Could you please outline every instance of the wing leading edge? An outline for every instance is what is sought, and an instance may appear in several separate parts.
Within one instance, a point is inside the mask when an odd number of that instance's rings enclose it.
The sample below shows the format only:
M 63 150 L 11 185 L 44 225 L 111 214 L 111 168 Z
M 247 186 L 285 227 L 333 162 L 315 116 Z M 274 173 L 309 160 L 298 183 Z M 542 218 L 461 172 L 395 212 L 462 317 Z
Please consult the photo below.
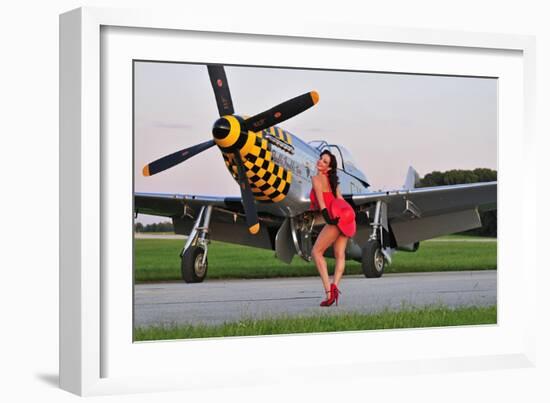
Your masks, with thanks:
M 394 190 L 361 194 L 345 195 L 346 200 L 353 203 L 357 207 L 367 204 L 376 202 L 380 200 L 387 203 L 389 208 L 388 213 L 388 218 L 400 216 L 407 207 L 407 201 L 412 202 L 420 210 L 419 213 L 424 216 L 429 215 L 434 215 L 450 211 L 457 211 L 472 208 L 478 208 L 482 210 L 492 210 L 496 209 L 497 181 L 481 183 L 432 187 Z
M 182 217 L 186 212 L 186 208 L 198 209 L 203 206 L 210 205 L 237 213 L 243 213 L 244 211 L 240 197 L 223 197 L 177 194 L 153 193 L 135 193 L 134 202 L 134 212 L 138 213 L 169 217 Z

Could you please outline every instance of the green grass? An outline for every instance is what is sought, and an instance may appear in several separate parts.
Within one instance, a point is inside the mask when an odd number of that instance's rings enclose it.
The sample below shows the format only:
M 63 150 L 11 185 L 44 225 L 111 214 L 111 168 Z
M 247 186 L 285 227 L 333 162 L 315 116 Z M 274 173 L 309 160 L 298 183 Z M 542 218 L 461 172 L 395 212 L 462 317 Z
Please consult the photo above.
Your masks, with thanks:
M 442 238 L 442 242 L 423 242 L 416 253 L 396 252 L 393 257 L 393 263 L 385 268 L 385 273 L 392 273 L 461 270 L 477 270 L 496 269 L 497 259 L 497 242 L 457 242 L 461 237 L 453 236 Z M 317 271 L 313 262 L 305 262 L 296 255 L 289 266 L 275 258 L 272 251 L 218 242 L 212 242 L 209 247 L 208 260 L 208 279 L 233 278 L 259 278 L 305 276 L 318 276 Z M 179 254 L 183 246 L 183 240 L 163 239 L 135 239 L 135 277 L 137 282 L 181 280 Z M 360 262 L 348 261 L 346 265 L 346 274 L 362 274 Z M 334 266 L 334 259 L 327 259 L 331 271 Z M 452 241 L 444 242 L 445 238 Z
M 268 318 L 259 320 L 249 319 L 214 326 L 200 325 L 137 327 L 134 332 L 135 341 L 188 339 L 201 338 L 305 333 L 333 332 L 388 329 L 432 327 L 489 324 L 496 324 L 497 318 L 496 306 L 486 307 L 472 307 L 451 309 L 440 306 L 434 306 L 423 308 L 406 308 L 400 311 L 392 311 L 388 310 L 374 314 L 366 314 L 350 313 L 335 315 L 331 312 L 324 315 L 310 316 Z
M 492 237 L 481 236 L 465 234 L 450 234 L 452 235 L 447 235 L 443 236 L 433 239 L 434 240 L 487 240 L 492 240 L 496 241 L 496 238 Z M 426 241 L 422 241 L 425 242 L 429 242 L 432 240 L 428 240 Z

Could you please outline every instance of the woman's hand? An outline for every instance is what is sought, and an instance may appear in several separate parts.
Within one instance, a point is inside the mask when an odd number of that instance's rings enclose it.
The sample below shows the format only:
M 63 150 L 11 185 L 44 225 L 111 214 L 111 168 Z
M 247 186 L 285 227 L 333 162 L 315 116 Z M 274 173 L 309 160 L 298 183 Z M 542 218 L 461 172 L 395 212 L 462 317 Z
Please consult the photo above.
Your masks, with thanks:
M 339 221 L 339 217 L 335 217 L 334 219 L 331 219 L 327 209 L 325 208 L 321 210 L 321 211 L 324 218 L 327 223 L 327 224 L 336 225 L 337 225 Z

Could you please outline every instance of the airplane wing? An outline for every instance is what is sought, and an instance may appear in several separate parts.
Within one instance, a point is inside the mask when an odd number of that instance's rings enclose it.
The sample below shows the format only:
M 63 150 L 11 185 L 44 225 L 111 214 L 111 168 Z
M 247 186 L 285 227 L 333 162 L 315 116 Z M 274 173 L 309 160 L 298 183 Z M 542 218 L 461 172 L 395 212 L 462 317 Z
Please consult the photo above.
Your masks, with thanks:
M 169 217 L 180 217 L 184 216 L 186 212 L 186 208 L 190 208 L 193 210 L 200 209 L 200 207 L 210 205 L 237 213 L 244 213 L 240 197 L 222 197 L 193 195 L 177 194 L 155 193 L 135 193 L 134 198 L 134 209 L 135 213 L 139 213 L 146 214 Z
M 274 249 L 275 236 L 282 220 L 279 220 L 275 217 L 259 214 L 260 228 L 259 232 L 254 235 L 250 234 L 246 222 L 246 218 L 241 197 L 224 197 L 158 193 L 134 193 L 134 213 L 139 214 L 147 214 L 168 217 L 172 219 L 175 233 L 185 235 L 189 234 L 201 208 L 207 206 L 213 206 L 210 224 L 210 239 L 267 249 Z
M 479 211 L 495 210 L 497 202 L 497 182 L 481 183 L 395 190 L 389 191 L 344 195 L 344 197 L 358 212 L 365 211 L 372 213 L 377 202 L 381 201 L 381 221 L 386 230 L 391 229 L 397 245 L 405 245 L 442 235 L 469 230 L 481 226 Z

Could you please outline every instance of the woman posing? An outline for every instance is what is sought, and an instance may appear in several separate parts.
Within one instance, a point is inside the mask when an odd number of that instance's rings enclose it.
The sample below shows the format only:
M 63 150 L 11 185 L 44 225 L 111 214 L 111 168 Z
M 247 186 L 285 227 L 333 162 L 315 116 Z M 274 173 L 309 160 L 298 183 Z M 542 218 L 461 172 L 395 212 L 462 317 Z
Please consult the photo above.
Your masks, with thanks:
M 326 149 L 321 154 L 317 164 L 318 174 L 312 177 L 312 189 L 310 195 L 312 209 L 320 210 L 327 224 L 322 229 L 312 249 L 312 256 L 322 281 L 327 297 L 320 305 L 327 307 L 338 301 L 339 290 L 338 286 L 345 269 L 345 252 L 348 238 L 341 230 L 338 225 L 341 217 L 335 217 L 331 208 L 336 199 L 341 199 L 336 202 L 340 207 L 344 201 L 338 185 L 337 168 L 337 162 L 335 156 Z M 333 279 L 331 284 L 324 253 L 333 244 L 335 263 L 335 267 Z M 353 225 L 355 217 L 350 207 L 353 218 Z

